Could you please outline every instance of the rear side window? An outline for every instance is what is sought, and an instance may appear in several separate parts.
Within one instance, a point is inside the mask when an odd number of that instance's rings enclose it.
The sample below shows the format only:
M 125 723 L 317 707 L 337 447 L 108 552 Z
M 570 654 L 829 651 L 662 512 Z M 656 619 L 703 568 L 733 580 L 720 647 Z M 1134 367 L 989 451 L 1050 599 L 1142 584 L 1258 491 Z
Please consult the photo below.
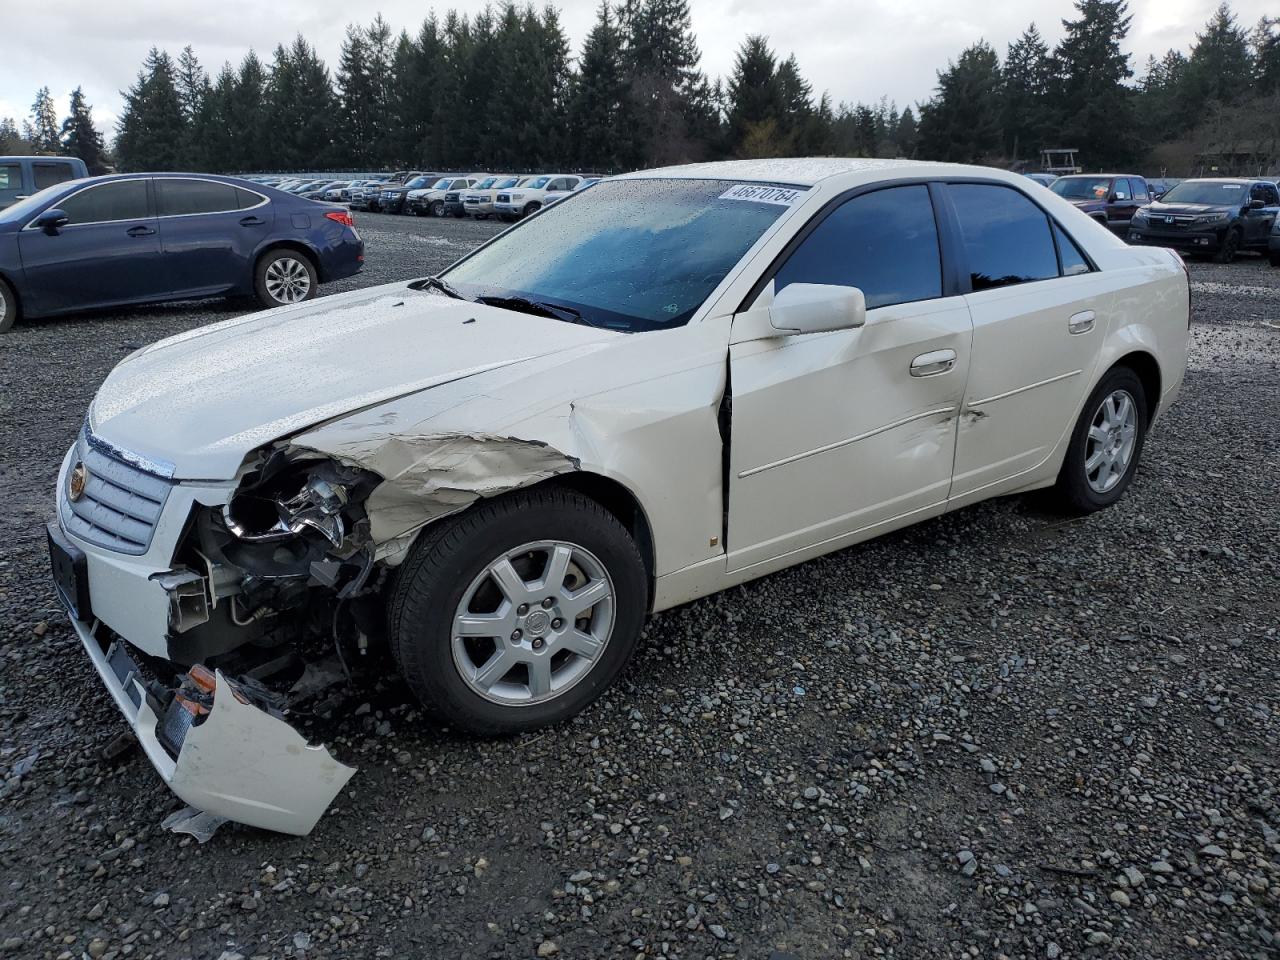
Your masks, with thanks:
M 77 193 L 61 202 L 59 206 L 68 216 L 71 224 L 83 224 L 144 219 L 148 217 L 147 187 L 145 179 L 136 179 L 102 184 Z
M 1062 276 L 1072 276 L 1091 272 L 1091 268 L 1086 258 L 1074 241 L 1070 238 L 1056 222 L 1053 225 L 1053 232 L 1057 244 Z
M 943 293 L 938 235 L 928 188 L 921 184 L 884 189 L 852 198 L 828 215 L 798 246 L 775 276 L 775 295 L 791 283 L 811 283 L 858 287 L 863 291 L 868 308 L 936 298 Z
M 23 193 L 22 186 L 22 173 L 21 166 L 17 164 L 0 164 L 0 203 L 12 203 L 17 197 Z
M 230 184 L 209 181 L 156 178 L 155 183 L 158 211 L 161 216 L 181 216 L 235 211 L 247 205 L 243 198 L 255 196 Z
M 1141 179 L 1133 179 L 1130 181 L 1133 192 L 1133 199 L 1142 202 L 1148 202 L 1149 196 L 1146 182 Z
M 1059 273 L 1057 257 L 1047 215 L 1028 198 L 1013 188 L 992 184 L 950 184 L 949 189 L 958 220 L 973 291 L 978 291 L 1056 277 Z
M 69 163 L 40 163 L 33 163 L 33 178 L 36 191 L 70 180 L 76 179 L 76 172 Z

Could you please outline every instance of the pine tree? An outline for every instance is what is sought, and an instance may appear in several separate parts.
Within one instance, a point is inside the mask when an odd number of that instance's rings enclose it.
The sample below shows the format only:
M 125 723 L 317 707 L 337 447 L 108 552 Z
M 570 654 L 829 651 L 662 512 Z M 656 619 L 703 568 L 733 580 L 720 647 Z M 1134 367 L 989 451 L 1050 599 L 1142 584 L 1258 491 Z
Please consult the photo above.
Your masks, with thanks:
M 1264 96 L 1280 93 L 1280 18 L 1270 18 L 1263 16 L 1255 28 L 1251 41 L 1253 47 L 1255 70 L 1254 85 L 1257 92 Z
M 621 167 L 632 150 L 630 143 L 632 132 L 626 118 L 630 103 L 622 59 L 622 35 L 608 3 L 604 0 L 598 9 L 596 21 L 584 44 L 573 86 L 569 111 L 573 145 L 572 159 L 577 164 L 609 171 Z
M 926 159 L 947 161 L 980 162 L 1000 148 L 1001 136 L 998 109 L 998 94 L 1000 87 L 1000 73 L 998 55 L 987 43 L 981 41 L 962 52 L 959 58 L 938 74 L 937 92 L 931 100 L 922 106 L 919 128 L 919 150 Z
M 29 144 L 23 137 L 13 117 L 0 118 L 0 154 L 9 155 L 27 155 L 30 151 Z
M 176 70 L 173 62 L 167 53 L 153 47 L 149 52 L 135 83 L 124 95 L 125 104 L 118 127 L 116 150 L 123 170 L 172 170 L 182 168 L 184 159 L 185 123 L 175 80 Z
M 1189 56 L 1182 86 L 1182 108 L 1193 114 L 1202 113 L 1209 103 L 1228 105 L 1239 103 L 1249 95 L 1253 79 L 1253 64 L 1247 32 L 1239 27 L 1228 5 L 1222 2 L 1197 38 Z
M 438 131 L 443 131 L 443 113 L 440 107 L 441 92 L 445 88 L 443 75 L 445 56 L 441 26 L 432 13 L 425 19 L 416 36 L 405 45 L 398 44 L 394 71 L 393 110 L 396 119 L 395 152 L 407 166 L 430 165 L 435 161 L 431 160 Z
M 1125 83 L 1132 75 L 1127 54 L 1121 50 L 1132 20 L 1125 0 L 1074 0 L 1079 19 L 1063 21 L 1065 35 L 1054 52 L 1055 75 L 1052 96 L 1063 144 L 1079 149 L 1081 162 L 1092 168 L 1129 164 L 1139 153 L 1131 91 Z
M 777 60 L 764 35 L 751 35 L 745 38 L 736 55 L 727 90 L 727 127 L 729 152 L 739 156 L 783 156 L 789 152 L 789 145 L 780 133 L 785 110 L 784 93 L 778 74 Z M 761 136 L 761 129 L 768 124 L 769 140 Z M 744 148 L 749 137 L 751 141 L 749 149 Z
M 60 152 L 61 146 L 55 108 L 48 87 L 41 87 L 31 108 L 30 134 L 28 138 L 33 151 L 38 154 L 56 154 Z
M 1052 69 L 1047 46 L 1033 22 L 1008 49 L 1002 71 L 1002 122 L 1005 154 L 1012 159 L 1019 160 L 1034 156 L 1042 148 L 1055 145 L 1042 142 L 1052 129 L 1048 99 Z
M 192 170 L 209 170 L 225 159 L 208 154 L 206 101 L 210 86 L 208 74 L 200 63 L 192 47 L 188 45 L 184 48 L 177 61 L 175 82 L 185 124 L 184 161 L 183 166 Z
M 92 120 L 91 107 L 87 104 L 81 88 L 77 87 L 71 95 L 69 113 L 61 127 L 61 152 L 69 156 L 78 157 L 84 161 L 90 175 L 99 175 L 107 171 L 103 156 L 104 147 L 102 135 L 98 132 Z

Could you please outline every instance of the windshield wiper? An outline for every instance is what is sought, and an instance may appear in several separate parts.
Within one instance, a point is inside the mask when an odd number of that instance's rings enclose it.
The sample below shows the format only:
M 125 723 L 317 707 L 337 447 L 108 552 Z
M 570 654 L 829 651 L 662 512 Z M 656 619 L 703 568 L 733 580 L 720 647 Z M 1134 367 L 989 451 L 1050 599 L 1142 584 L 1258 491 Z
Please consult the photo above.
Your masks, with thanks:
M 409 288 L 417 290 L 436 289 L 450 297 L 457 299 L 468 300 L 464 295 L 442 278 L 435 276 L 429 276 L 409 283 Z
M 484 304 L 552 318 L 593 327 L 599 326 L 574 308 L 559 304 L 522 297 L 482 296 L 477 300 Z

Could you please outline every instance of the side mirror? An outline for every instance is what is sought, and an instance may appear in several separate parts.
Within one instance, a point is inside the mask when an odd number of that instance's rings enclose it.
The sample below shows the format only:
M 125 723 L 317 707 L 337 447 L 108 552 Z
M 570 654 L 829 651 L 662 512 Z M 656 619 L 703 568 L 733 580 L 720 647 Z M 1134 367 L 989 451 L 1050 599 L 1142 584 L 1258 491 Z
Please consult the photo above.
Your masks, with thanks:
M 59 229 L 71 222 L 69 216 L 59 208 L 50 208 L 41 213 L 34 221 L 36 225 L 50 235 L 56 235 Z
M 822 284 L 792 283 L 777 294 L 769 308 L 770 323 L 777 335 L 783 336 L 858 328 L 866 323 L 866 307 L 864 293 L 859 288 Z
M 1266 207 L 1266 201 L 1260 198 L 1251 198 L 1248 203 L 1248 207 L 1251 209 L 1262 209 Z

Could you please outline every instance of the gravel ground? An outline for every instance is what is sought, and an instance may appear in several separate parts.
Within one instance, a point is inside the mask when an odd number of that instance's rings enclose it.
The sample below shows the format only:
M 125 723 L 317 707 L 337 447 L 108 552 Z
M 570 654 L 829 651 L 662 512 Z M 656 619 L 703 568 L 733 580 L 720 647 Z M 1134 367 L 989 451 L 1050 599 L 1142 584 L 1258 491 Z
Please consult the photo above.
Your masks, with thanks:
M 59 460 L 107 369 L 141 343 L 236 313 L 243 305 L 198 304 L 27 324 L 0 340 L 3 434 L 0 577 L 0 948 L 23 957 L 830 957 L 1275 957 L 1280 951 L 1280 661 L 1277 657 L 1280 272 L 1251 257 L 1229 266 L 1194 264 L 1194 347 L 1183 397 L 1150 438 L 1139 477 L 1118 507 L 1082 521 L 1046 513 L 1033 497 L 992 501 L 655 617 L 624 681 L 575 722 L 531 736 L 483 743 L 428 725 L 394 677 L 356 693 L 348 708 L 308 729 L 361 769 L 310 838 L 290 838 L 227 824 L 204 846 L 159 827 L 178 805 L 137 750 L 102 759 L 123 726 L 53 599 L 41 533 Z M 359 285 L 434 271 L 494 230 L 492 225 L 362 215 L 369 264 Z

